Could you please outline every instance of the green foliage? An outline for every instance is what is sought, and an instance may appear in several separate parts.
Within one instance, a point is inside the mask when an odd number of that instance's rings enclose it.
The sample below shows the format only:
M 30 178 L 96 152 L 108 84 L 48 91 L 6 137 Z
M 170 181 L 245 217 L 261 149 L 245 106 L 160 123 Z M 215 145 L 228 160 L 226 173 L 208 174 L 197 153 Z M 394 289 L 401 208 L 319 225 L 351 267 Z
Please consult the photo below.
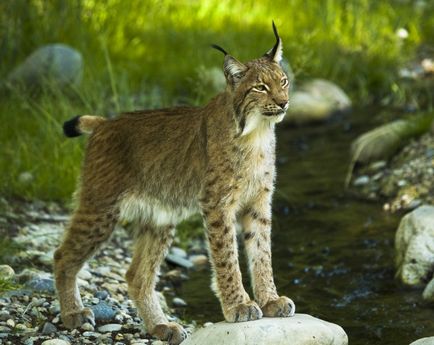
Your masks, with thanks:
M 6 291 L 15 290 L 21 287 L 21 285 L 17 284 L 12 280 L 10 279 L 5 279 L 2 277 L 0 277 L 0 295 Z
M 433 18 L 434 5 L 428 1 L 424 7 L 409 1 L 329 0 L 325 1 L 281 0 L 271 2 L 210 0 L 206 1 L 134 1 L 109 0 L 105 1 L 57 0 L 46 1 L 34 0 L 16 0 L 3 2 L 0 6 L 0 22 L 4 33 L 0 53 L 4 73 L 40 45 L 53 42 L 62 42 L 73 46 L 83 53 L 86 64 L 98 78 L 107 78 L 107 66 L 104 62 L 106 49 L 112 59 L 114 72 L 127 72 L 130 83 L 137 87 L 144 80 L 159 84 L 170 96 L 187 93 L 186 82 L 198 65 L 212 66 L 221 64 L 221 56 L 209 48 L 210 43 L 217 42 L 242 60 L 258 57 L 271 47 L 274 40 L 271 28 L 271 20 L 275 19 L 284 43 L 285 53 L 298 75 L 324 77 L 335 81 L 361 99 L 369 96 L 390 93 L 395 82 L 393 73 L 402 61 L 412 55 L 416 46 L 421 42 L 432 40 L 434 31 Z M 406 28 L 410 34 L 405 42 L 396 35 L 397 28 Z
M 63 120 L 82 113 L 111 115 L 122 110 L 201 102 L 211 96 L 198 81 L 200 68 L 221 67 L 222 55 L 209 48 L 210 43 L 218 43 L 242 61 L 260 56 L 274 44 L 271 20 L 276 22 L 284 43 L 284 51 L 298 79 L 320 77 L 334 81 L 350 94 L 353 100 L 364 103 L 382 99 L 387 95 L 403 102 L 412 97 L 413 89 L 404 87 L 397 81 L 396 72 L 403 62 L 414 57 L 417 47 L 424 42 L 432 43 L 434 31 L 434 5 L 427 1 L 424 8 L 407 1 L 329 0 L 325 1 L 277 0 L 272 2 L 211 0 L 206 1 L 140 0 L 125 1 L 117 0 L 98 1 L 94 0 L 16 0 L 0 2 L 0 62 L 0 80 L 4 80 L 9 71 L 33 51 L 44 44 L 59 42 L 71 45 L 83 54 L 85 65 L 83 83 L 79 90 L 69 90 L 66 94 L 54 89 L 44 91 L 41 95 L 30 97 L 18 91 L 3 96 L 0 103 L 0 141 L 2 145 L 0 159 L 0 193 L 61 200 L 69 198 L 74 188 L 80 169 L 84 139 L 65 139 L 60 132 Z M 408 29 L 409 37 L 404 41 L 395 34 L 400 27 Z

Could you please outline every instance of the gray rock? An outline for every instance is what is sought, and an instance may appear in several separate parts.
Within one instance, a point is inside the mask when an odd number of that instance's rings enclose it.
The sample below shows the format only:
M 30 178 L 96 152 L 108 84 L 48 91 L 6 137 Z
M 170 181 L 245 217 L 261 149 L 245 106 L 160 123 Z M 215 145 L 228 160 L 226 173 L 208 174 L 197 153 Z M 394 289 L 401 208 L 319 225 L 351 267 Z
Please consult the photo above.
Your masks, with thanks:
M 21 331 L 22 332 L 26 332 L 30 330 L 30 331 L 32 330 L 28 328 L 25 324 L 19 323 L 15 325 L 15 330 L 19 332 Z
M 40 338 L 37 337 L 31 337 L 27 338 L 25 341 L 24 339 L 23 345 L 33 345 L 35 342 L 36 341 Z
M 6 333 L 11 331 L 11 329 L 9 327 L 0 325 L 0 333 Z
M 434 337 L 426 337 L 417 340 L 411 343 L 410 345 L 434 345 Z
M 395 239 L 396 259 L 397 275 L 406 285 L 422 285 L 427 276 L 431 275 L 434 267 L 434 206 L 421 206 L 408 214 L 402 219 L 396 234 Z
M 239 323 L 231 323 L 221 322 L 198 330 L 189 338 L 182 345 L 252 345 L 250 344 L 260 345 L 348 345 L 348 338 L 343 329 L 339 326 L 313 317 L 305 314 L 297 314 L 289 318 L 264 318 L 254 321 Z
M 83 268 L 79 271 L 78 276 L 79 278 L 85 280 L 90 280 L 92 278 L 92 274 L 85 268 Z
M 193 264 L 195 267 L 196 268 L 200 268 L 205 267 L 208 263 L 208 258 L 206 255 L 200 254 L 196 254 L 198 255 L 191 255 L 189 258 L 189 259 Z
M 12 279 L 15 275 L 15 271 L 8 265 L 0 265 L 0 277 L 7 280 Z
M 23 271 L 18 274 L 17 275 L 17 281 L 22 284 L 24 284 L 32 280 L 37 279 L 46 278 L 50 278 L 50 276 L 48 273 L 40 271 L 33 269 L 24 269 Z
M 37 259 L 39 262 L 40 263 L 45 266 L 52 267 L 53 263 L 53 252 L 51 252 L 38 256 Z
M 187 254 L 185 250 L 181 248 L 177 247 L 171 247 L 170 251 L 171 253 L 172 254 L 183 258 L 187 258 Z
M 7 83 L 12 86 L 17 85 L 23 85 L 27 87 L 39 87 L 48 81 L 55 83 L 56 86 L 61 87 L 68 85 L 77 85 L 81 82 L 83 70 L 83 63 L 81 54 L 76 50 L 64 44 L 50 44 L 42 47 L 33 52 L 27 59 L 13 70 L 7 77 Z
M 167 261 L 172 264 L 189 269 L 193 267 L 193 263 L 190 261 L 180 256 L 169 253 L 166 257 L 166 261 Z
M 106 291 L 104 290 L 100 290 L 102 291 L 98 291 L 93 295 L 100 300 L 105 300 L 108 296 L 109 298 L 109 293 Z
M 27 172 L 23 172 L 18 175 L 18 182 L 23 185 L 29 185 L 34 181 L 34 177 L 32 173 L 25 171 Z
M 60 305 L 58 300 L 54 300 L 51 304 L 49 308 L 49 310 L 50 314 L 55 315 L 60 313 Z
M 55 292 L 54 281 L 53 279 L 49 278 L 35 278 L 37 279 L 33 279 L 26 283 L 26 287 L 36 292 L 42 292 L 53 293 Z
M 186 307 L 187 305 L 187 303 L 182 299 L 178 297 L 174 297 L 176 298 L 173 298 L 172 303 L 174 307 Z
M 427 285 L 424 290 L 422 295 L 424 299 L 424 300 L 432 302 L 434 302 L 434 277 Z
M 122 325 L 118 324 L 108 324 L 98 327 L 98 331 L 102 333 L 113 332 L 117 332 L 121 330 L 122 329 Z
M 368 184 L 370 180 L 368 176 L 364 175 L 359 177 L 354 180 L 353 185 L 357 187 L 363 186 Z
M 94 331 L 94 329 L 93 325 L 87 322 L 83 324 L 80 328 L 85 331 Z
M 5 310 L 1 310 L 3 311 L 0 311 L 0 321 L 5 321 L 9 319 L 11 317 L 9 312 Z
M 94 314 L 96 322 L 97 321 L 105 321 L 103 322 L 111 321 L 113 320 L 116 314 L 116 310 L 111 306 L 104 302 L 100 302 L 99 304 L 90 306 Z
M 383 160 L 379 160 L 381 161 L 377 161 L 370 164 L 368 168 L 371 172 L 375 172 L 384 168 L 387 166 L 387 162 Z
M 57 331 L 57 328 L 52 323 L 48 322 L 46 322 L 43 327 L 42 332 L 42 334 L 45 334 L 47 335 L 58 332 Z
M 297 91 L 293 92 L 290 98 L 290 104 L 285 121 L 295 123 L 303 123 L 325 121 L 332 115 L 338 112 L 346 111 L 351 108 L 351 101 L 342 89 L 330 81 L 319 79 L 315 79 L 302 84 Z
M 87 332 L 83 332 L 83 336 L 89 338 L 98 338 L 102 335 L 101 334 L 97 332 L 85 331 Z

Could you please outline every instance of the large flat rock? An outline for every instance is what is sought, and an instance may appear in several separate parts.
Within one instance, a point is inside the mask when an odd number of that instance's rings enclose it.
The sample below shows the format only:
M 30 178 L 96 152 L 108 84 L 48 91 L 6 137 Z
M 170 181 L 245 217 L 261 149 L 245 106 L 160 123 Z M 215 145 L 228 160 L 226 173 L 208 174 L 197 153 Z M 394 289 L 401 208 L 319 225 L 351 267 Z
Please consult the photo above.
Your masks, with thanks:
M 306 314 L 296 314 L 292 317 L 288 318 L 263 318 L 259 320 L 239 323 L 231 323 L 221 322 L 205 328 L 200 329 L 191 335 L 182 345 L 271 345 L 348 345 L 348 338 L 342 327 L 319 319 Z
M 411 345 L 434 345 L 434 337 L 425 337 L 427 338 L 422 338 L 415 341 L 410 344 Z

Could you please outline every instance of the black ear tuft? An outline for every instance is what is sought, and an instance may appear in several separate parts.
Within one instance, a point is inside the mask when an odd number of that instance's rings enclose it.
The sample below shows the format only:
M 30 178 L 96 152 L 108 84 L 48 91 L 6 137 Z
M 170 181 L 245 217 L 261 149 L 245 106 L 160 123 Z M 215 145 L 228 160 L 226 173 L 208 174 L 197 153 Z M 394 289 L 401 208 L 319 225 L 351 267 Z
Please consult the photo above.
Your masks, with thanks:
M 264 56 L 269 58 L 270 60 L 275 62 L 280 63 L 282 59 L 282 52 L 283 54 L 282 47 L 282 41 L 279 35 L 275 24 L 272 20 L 272 25 L 274 34 L 276 39 L 276 42 L 272 49 L 269 50 Z
M 225 56 L 229 54 L 221 47 L 215 44 L 212 44 L 211 47 L 223 53 Z
M 76 137 L 81 135 L 82 133 L 79 131 L 78 126 L 80 119 L 81 116 L 75 116 L 75 117 L 63 123 L 63 132 L 66 137 Z

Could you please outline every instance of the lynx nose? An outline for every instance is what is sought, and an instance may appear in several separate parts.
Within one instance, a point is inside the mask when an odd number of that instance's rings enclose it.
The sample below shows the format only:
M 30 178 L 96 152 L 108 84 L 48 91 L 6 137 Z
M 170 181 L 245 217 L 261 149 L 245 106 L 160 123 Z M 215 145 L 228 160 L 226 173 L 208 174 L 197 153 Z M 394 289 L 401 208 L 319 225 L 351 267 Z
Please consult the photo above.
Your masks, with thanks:
M 288 102 L 286 100 L 285 102 L 281 102 L 277 104 L 280 108 L 284 109 L 288 106 Z

